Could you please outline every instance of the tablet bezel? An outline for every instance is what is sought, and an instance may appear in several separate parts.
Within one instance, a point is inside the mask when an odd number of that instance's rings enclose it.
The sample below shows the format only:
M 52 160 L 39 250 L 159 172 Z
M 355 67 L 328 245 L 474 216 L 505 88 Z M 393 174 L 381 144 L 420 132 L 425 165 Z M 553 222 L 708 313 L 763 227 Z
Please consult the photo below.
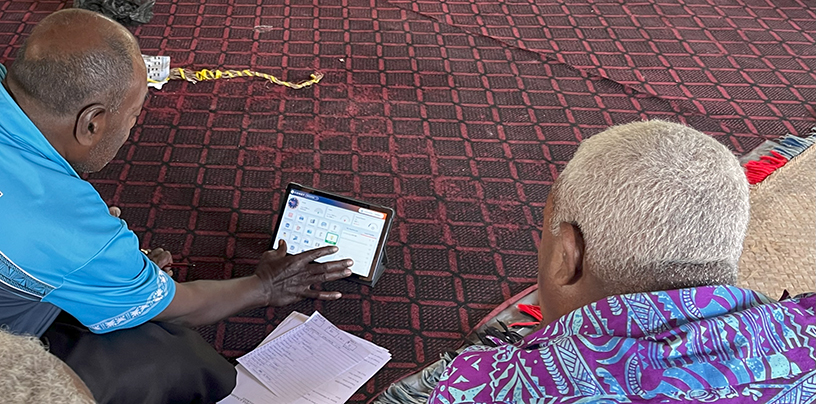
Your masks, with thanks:
M 272 233 L 272 237 L 269 248 L 270 250 L 278 248 L 274 244 L 277 238 L 277 234 L 281 225 L 286 205 L 291 195 L 292 190 L 298 190 L 322 197 L 357 206 L 361 208 L 369 209 L 386 215 L 385 223 L 379 237 L 376 255 L 368 272 L 368 276 L 364 276 L 356 274 L 349 276 L 350 280 L 358 280 L 365 283 L 370 283 L 374 280 L 376 273 L 385 253 L 385 249 L 390 228 L 393 220 L 394 210 L 390 208 L 339 195 L 294 183 L 289 183 L 283 195 L 277 219 Z

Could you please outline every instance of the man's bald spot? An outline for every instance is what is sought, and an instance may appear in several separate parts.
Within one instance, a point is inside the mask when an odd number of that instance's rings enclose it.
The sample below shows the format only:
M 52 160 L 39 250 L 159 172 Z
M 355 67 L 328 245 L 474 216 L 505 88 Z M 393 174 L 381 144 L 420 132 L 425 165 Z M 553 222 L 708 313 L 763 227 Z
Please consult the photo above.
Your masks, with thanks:
M 110 46 L 106 41 L 115 40 L 127 45 L 136 54 L 138 47 L 136 40 L 128 30 L 116 22 L 100 14 L 82 9 L 66 9 L 54 13 L 43 19 L 33 30 L 27 41 L 26 57 L 31 60 L 36 60 L 44 58 L 57 58 L 86 53 L 91 50 Z
M 80 9 L 67 9 L 49 15 L 36 26 L 17 54 L 17 58 L 10 68 L 8 76 L 25 92 L 17 96 L 26 96 L 45 107 L 56 115 L 73 114 L 92 103 L 100 103 L 114 111 L 118 108 L 134 76 L 134 66 L 141 75 L 144 70 L 141 61 L 138 44 L 132 34 L 118 23 L 97 13 Z

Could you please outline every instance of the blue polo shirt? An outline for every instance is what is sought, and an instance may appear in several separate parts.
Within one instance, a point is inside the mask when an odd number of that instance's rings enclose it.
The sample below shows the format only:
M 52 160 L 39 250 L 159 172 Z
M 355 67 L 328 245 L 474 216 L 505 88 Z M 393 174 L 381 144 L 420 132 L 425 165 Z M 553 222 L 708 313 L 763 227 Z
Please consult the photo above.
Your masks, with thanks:
M 62 308 L 97 334 L 137 326 L 155 317 L 169 305 L 175 293 L 175 283 L 140 251 L 138 239 L 123 220 L 110 215 L 106 204 L 92 185 L 80 178 L 70 165 L 54 148 L 17 105 L 4 87 L 0 86 L 0 218 L 0 323 L 15 333 L 26 333 L 41 336 Z M 0 64 L 0 81 L 6 76 L 6 69 Z

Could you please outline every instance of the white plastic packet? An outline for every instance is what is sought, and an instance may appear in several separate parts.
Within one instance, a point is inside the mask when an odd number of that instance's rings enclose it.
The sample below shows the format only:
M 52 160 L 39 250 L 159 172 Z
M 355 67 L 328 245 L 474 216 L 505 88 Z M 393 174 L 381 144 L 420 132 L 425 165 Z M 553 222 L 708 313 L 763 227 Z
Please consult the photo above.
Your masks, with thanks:
M 170 67 L 170 56 L 154 56 L 142 55 L 145 64 L 147 69 L 148 87 L 152 87 L 157 89 L 161 89 L 163 85 L 169 81 Z

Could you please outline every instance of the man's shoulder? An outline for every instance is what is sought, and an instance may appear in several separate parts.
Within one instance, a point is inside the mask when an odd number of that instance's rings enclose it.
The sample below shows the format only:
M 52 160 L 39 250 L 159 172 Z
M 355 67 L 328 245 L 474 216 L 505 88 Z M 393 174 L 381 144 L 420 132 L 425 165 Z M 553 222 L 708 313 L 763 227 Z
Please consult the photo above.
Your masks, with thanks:
M 644 296 L 629 296 L 631 305 L 641 304 L 638 314 L 660 326 L 638 324 L 620 307 L 607 313 L 586 311 L 528 336 L 522 346 L 504 345 L 497 347 L 473 346 L 461 353 L 445 371 L 434 397 L 445 403 L 445 396 L 475 398 L 477 402 L 514 402 L 519 397 L 529 399 L 572 396 L 597 398 L 620 394 L 633 402 L 656 399 L 684 399 L 692 397 L 711 397 L 724 402 L 741 402 L 734 392 L 749 387 L 764 399 L 780 392 L 779 386 L 796 384 L 804 380 L 816 380 L 815 365 L 816 336 L 806 330 L 812 325 L 816 294 L 810 293 L 777 302 L 750 291 L 733 288 L 710 288 L 702 291 L 690 301 L 699 306 L 685 322 L 669 323 L 670 313 L 658 317 L 657 306 L 673 306 L 671 301 L 658 299 L 654 308 Z M 632 328 L 653 329 L 649 334 L 627 332 Z M 626 327 L 613 326 L 614 318 L 621 318 Z M 670 312 L 679 314 L 679 309 L 671 308 Z M 757 368 L 771 370 L 756 373 Z
M 50 216 L 52 219 L 67 215 L 74 216 L 81 212 L 88 210 L 89 205 L 105 205 L 96 190 L 90 183 L 68 172 L 52 160 L 30 149 L 10 147 L 0 143 L 0 200 L 0 206 L 4 213 L 24 213 L 28 215 Z M 59 223 L 49 223 L 54 226 Z
M 91 184 L 81 179 L 53 170 L 42 168 L 38 163 L 27 159 L 3 158 L 14 154 L 0 153 L 0 209 L 3 213 L 0 217 L 0 250 L 21 268 L 47 283 L 60 284 L 59 274 L 66 274 L 78 268 L 100 252 L 116 236 L 127 229 L 122 221 L 109 215 L 106 204 Z
M 69 273 L 81 266 L 97 254 L 118 234 L 126 229 L 122 221 L 109 215 L 106 204 L 92 185 L 80 177 L 56 151 L 34 125 L 16 105 L 4 88 L 0 86 L 0 109 L 3 113 L 0 117 L 0 213 L 0 251 L 18 267 L 43 282 L 56 286 L 62 282 L 60 275 Z

